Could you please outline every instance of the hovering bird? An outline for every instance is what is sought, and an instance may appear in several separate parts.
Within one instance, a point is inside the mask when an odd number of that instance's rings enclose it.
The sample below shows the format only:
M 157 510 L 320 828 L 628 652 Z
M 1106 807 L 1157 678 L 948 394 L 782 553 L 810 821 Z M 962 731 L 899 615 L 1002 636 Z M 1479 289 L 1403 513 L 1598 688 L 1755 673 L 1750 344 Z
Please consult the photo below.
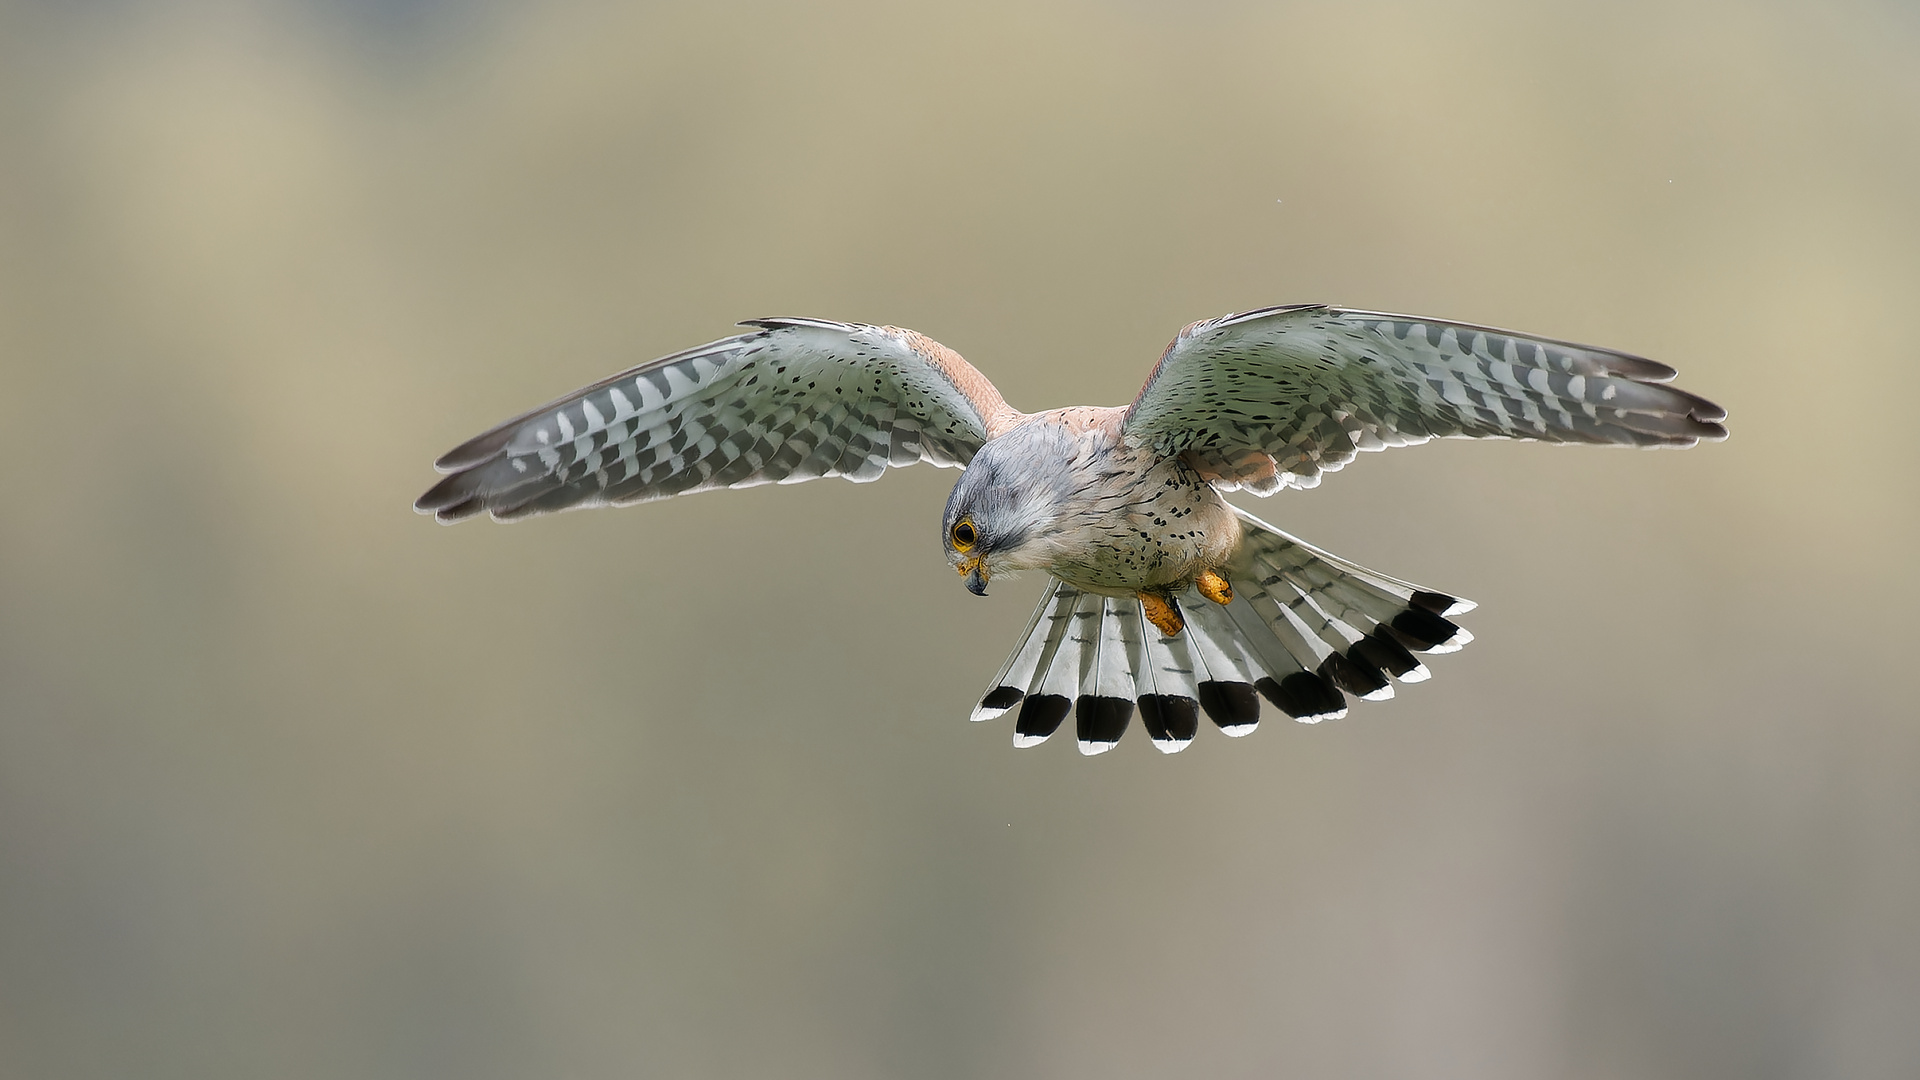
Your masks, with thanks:
M 1675 370 L 1635 355 L 1462 323 L 1301 303 L 1190 324 L 1169 345 L 1131 405 L 1020 412 L 956 352 L 912 330 L 802 318 L 753 319 L 749 331 L 632 368 L 500 424 L 438 459 L 443 477 L 414 506 L 448 524 L 486 512 L 499 522 L 573 508 L 640 503 L 695 491 L 838 476 L 862 483 L 915 461 L 964 468 L 946 504 L 941 536 L 948 562 L 978 596 L 998 574 L 1043 569 L 1052 579 L 1019 642 L 971 714 L 986 721 L 1016 708 L 1015 745 L 1043 743 L 1073 714 L 1080 752 L 1096 755 L 1115 746 L 1136 711 L 1156 748 L 1176 753 L 1196 736 L 1202 711 L 1227 735 L 1246 735 L 1260 719 L 1260 699 L 1306 723 L 1345 716 L 1348 695 L 1375 701 L 1430 675 L 1420 655 L 1453 651 L 1472 639 L 1451 620 L 1473 603 L 1374 572 L 1311 546 L 1225 502 L 1222 492 L 1309 488 L 1362 452 L 1456 436 L 1677 448 L 1726 437 L 1723 408 L 1667 385 Z

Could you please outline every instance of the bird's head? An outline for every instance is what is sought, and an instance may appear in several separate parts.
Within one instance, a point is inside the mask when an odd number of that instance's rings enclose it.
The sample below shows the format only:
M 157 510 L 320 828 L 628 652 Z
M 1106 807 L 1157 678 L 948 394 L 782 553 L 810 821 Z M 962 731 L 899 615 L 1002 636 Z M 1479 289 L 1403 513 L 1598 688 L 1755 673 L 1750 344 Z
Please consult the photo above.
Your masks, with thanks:
M 1076 449 L 1072 436 L 1051 424 L 1026 424 L 984 445 L 961 475 L 948 500 L 942 524 L 946 556 L 974 594 L 984 596 L 987 581 L 996 573 L 1048 567 L 1053 562 L 1055 539 L 1070 487 L 1071 465 Z

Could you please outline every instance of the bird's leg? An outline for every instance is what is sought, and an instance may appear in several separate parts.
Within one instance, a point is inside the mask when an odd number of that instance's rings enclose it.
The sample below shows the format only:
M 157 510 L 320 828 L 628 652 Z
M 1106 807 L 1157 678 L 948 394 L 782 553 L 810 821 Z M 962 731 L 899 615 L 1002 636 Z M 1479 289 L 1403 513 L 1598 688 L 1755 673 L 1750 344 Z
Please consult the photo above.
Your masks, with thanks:
M 1226 578 L 1210 568 L 1201 574 L 1194 582 L 1199 592 L 1209 600 L 1217 604 L 1224 605 L 1230 603 L 1233 597 L 1232 587 Z
M 1177 637 L 1184 629 L 1184 616 L 1171 592 L 1155 590 L 1137 593 L 1146 618 L 1166 637 Z

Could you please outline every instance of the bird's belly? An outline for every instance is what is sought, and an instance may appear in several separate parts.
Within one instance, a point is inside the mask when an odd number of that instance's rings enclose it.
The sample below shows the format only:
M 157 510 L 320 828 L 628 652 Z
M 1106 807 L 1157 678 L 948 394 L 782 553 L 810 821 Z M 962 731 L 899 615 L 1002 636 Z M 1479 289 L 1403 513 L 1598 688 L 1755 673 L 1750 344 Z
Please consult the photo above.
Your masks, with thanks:
M 1145 590 L 1184 588 L 1203 572 L 1225 564 L 1239 544 L 1240 523 L 1216 491 L 1181 462 L 1161 462 L 1128 486 L 1124 495 L 1109 497 L 1079 513 L 1058 537 L 1051 573 L 1086 591 L 1115 595 L 1130 595 Z

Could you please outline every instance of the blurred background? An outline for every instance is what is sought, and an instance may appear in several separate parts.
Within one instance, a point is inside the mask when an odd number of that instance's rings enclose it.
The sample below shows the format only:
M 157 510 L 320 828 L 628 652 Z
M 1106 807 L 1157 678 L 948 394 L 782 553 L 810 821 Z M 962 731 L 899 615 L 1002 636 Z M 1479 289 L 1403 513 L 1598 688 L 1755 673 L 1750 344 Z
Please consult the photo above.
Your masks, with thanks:
M 1902 3 L 1321 3 L 691 4 L 15 0 L 0 9 L 0 1072 L 9 1077 L 1912 1077 L 1920 1073 L 1920 714 L 1913 703 L 1920 396 L 1920 17 Z M 1382 571 L 1477 599 L 1472 648 L 1436 662 L 1433 682 L 1312 729 L 1271 714 L 1256 735 L 1163 758 L 1135 729 L 1110 756 L 1082 760 L 1067 739 L 1015 753 L 1008 722 L 964 722 L 1043 586 L 1032 577 L 971 598 L 942 561 L 938 514 L 955 473 L 917 467 L 868 486 L 827 481 L 503 525 L 438 526 L 409 512 L 437 454 L 506 416 L 627 365 L 727 334 L 736 319 L 795 313 L 912 326 L 961 351 L 1023 408 L 1128 401 L 1171 334 L 1203 316 L 1316 300 L 1504 325 L 1651 355 L 1731 412 L 1731 441 L 1674 454 L 1455 442 L 1364 458 L 1317 490 L 1246 503 L 1287 530 Z

